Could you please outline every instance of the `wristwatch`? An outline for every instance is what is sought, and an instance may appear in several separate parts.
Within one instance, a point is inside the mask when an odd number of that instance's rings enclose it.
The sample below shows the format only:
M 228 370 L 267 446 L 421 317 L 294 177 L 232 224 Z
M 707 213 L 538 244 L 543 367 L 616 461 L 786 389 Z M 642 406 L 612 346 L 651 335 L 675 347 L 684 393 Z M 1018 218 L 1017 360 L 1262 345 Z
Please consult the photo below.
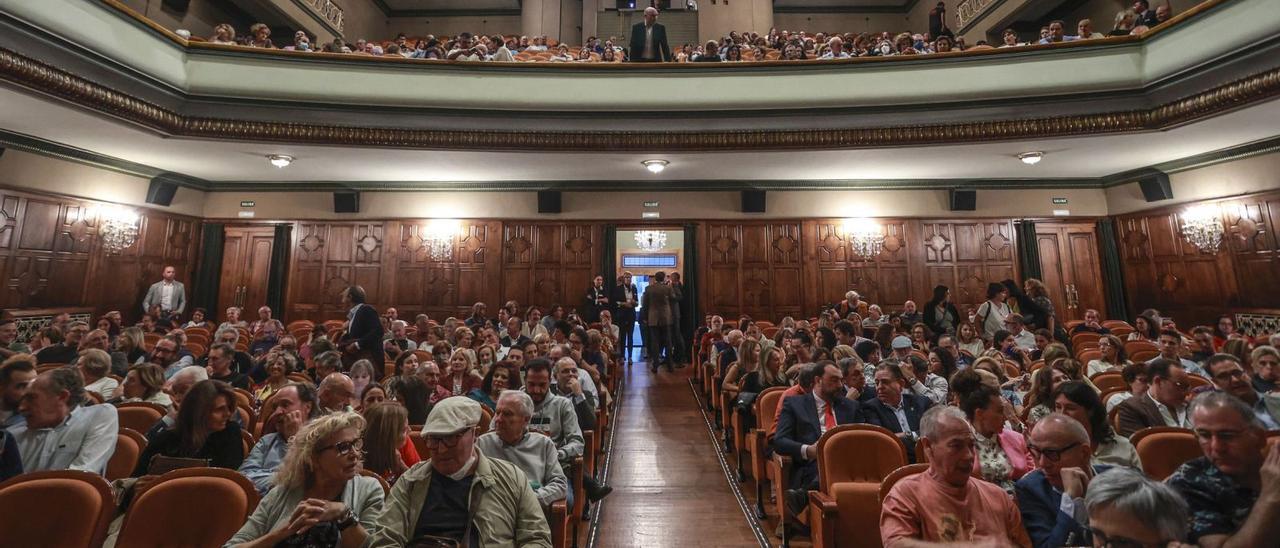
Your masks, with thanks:
M 334 522 L 338 531 L 343 531 L 352 526 L 357 524 L 357 520 L 350 507 L 347 507 L 342 516 Z

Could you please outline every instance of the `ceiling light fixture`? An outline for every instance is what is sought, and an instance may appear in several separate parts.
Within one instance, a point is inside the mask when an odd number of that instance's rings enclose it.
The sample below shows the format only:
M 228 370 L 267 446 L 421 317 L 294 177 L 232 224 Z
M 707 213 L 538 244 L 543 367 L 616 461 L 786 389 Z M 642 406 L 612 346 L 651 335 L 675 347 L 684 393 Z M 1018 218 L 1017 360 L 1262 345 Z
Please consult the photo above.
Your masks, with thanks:
M 1035 151 L 1020 153 L 1017 157 L 1025 164 L 1030 165 L 1034 165 L 1040 162 L 1043 156 L 1043 152 Z
M 278 168 L 284 168 L 290 165 L 294 160 L 293 156 L 274 154 L 267 156 L 271 164 Z
M 655 159 L 646 160 L 641 162 L 651 173 L 658 174 L 664 170 L 669 163 L 667 160 Z
M 667 235 L 666 231 L 658 230 L 642 230 L 634 232 L 634 240 L 637 247 L 646 252 L 656 252 L 665 249 L 667 241 Z
M 118 254 L 131 246 L 136 242 L 139 232 L 140 216 L 136 211 L 116 206 L 112 206 L 100 210 L 100 223 L 99 236 L 104 250 L 111 254 Z
M 886 237 L 884 229 L 878 222 L 869 218 L 851 218 L 843 221 L 842 226 L 844 234 L 854 253 L 865 261 L 872 260 L 882 252 Z

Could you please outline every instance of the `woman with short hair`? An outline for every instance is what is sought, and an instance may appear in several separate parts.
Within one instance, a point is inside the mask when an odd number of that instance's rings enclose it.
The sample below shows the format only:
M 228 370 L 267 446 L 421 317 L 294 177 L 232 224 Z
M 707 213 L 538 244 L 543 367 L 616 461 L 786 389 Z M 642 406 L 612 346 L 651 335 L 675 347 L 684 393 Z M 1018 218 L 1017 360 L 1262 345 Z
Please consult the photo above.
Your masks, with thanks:
M 133 366 L 129 370 L 116 393 L 119 395 L 113 403 L 147 402 L 161 405 L 167 409 L 173 405 L 169 396 L 164 391 L 164 369 L 157 365 L 148 363 Z
M 247 45 L 250 47 L 272 49 L 276 48 L 274 44 L 270 39 L 271 30 L 266 24 L 260 23 L 256 23 L 250 27 L 250 41 Z
M 207 41 L 214 44 L 231 45 L 236 45 L 236 33 L 234 29 L 230 24 L 222 23 L 214 27 L 214 33 Z
M 240 530 L 223 547 L 266 548 L 278 546 L 338 546 L 352 548 L 363 545 L 373 531 L 377 516 L 382 510 L 385 494 L 378 480 L 360 474 L 362 447 L 361 433 L 367 422 L 353 411 L 322 416 L 307 423 L 290 441 L 288 450 L 275 476 L 275 487 L 265 496 Z

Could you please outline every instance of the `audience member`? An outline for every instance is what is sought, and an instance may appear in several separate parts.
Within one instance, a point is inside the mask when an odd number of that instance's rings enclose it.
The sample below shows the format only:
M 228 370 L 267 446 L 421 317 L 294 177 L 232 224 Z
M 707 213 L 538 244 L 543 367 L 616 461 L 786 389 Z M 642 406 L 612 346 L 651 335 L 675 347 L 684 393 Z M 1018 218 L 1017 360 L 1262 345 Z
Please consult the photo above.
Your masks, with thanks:
M 134 485 L 136 490 L 145 489 L 145 485 L 155 480 L 156 476 L 146 477 L 157 456 L 205 460 L 208 466 L 235 470 L 239 468 L 244 460 L 244 445 L 239 424 L 230 420 L 236 412 L 236 397 L 229 385 L 216 380 L 204 380 L 191 387 L 183 397 L 175 425 L 160 432 L 151 439 L 140 456 L 132 476 L 140 478 L 141 485 Z
M 288 449 L 275 475 L 274 483 L 279 486 L 264 497 L 242 527 L 224 546 L 242 548 L 274 546 L 366 546 L 377 528 L 377 517 L 383 513 L 385 493 L 377 480 L 360 474 L 362 447 L 361 433 L 365 425 L 364 419 L 356 413 L 346 412 L 322 417 L 304 426 L 291 438 Z
M 62 339 L 54 344 L 40 348 L 35 354 L 38 364 L 69 364 L 75 361 L 78 356 L 79 346 L 82 338 L 89 330 L 88 324 L 81 321 L 75 321 L 69 323 Z M 53 333 L 62 333 L 58 330 Z
M 900 479 L 883 500 L 880 521 L 880 534 L 884 547 L 937 545 L 984 540 L 998 545 L 1009 544 L 1022 547 L 1032 546 L 1017 506 L 999 486 L 971 477 L 975 454 L 973 434 L 962 412 L 955 407 L 939 406 L 925 413 L 920 422 L 924 450 L 930 466 L 927 471 Z
M 1188 524 L 1188 505 L 1170 486 L 1148 479 L 1139 472 L 1124 468 L 1113 468 L 1095 476 L 1089 484 L 1084 503 L 1088 514 L 1090 532 L 1095 546 L 1162 546 L 1177 547 L 1185 537 Z
M 1118 436 L 1112 428 L 1107 414 L 1095 389 L 1081 381 L 1067 381 L 1055 388 L 1051 397 L 1053 402 L 1054 411 L 1072 418 L 1078 421 L 1088 434 L 1093 463 L 1127 467 L 1141 470 L 1141 462 L 1135 447 L 1124 437 Z
M 249 377 L 233 370 L 235 349 L 230 345 L 223 343 L 215 343 L 209 349 L 206 364 L 207 373 L 210 379 L 224 382 L 233 387 L 248 390 L 252 384 Z
M 1109 468 L 1104 465 L 1094 465 L 1089 435 L 1079 421 L 1062 414 L 1054 413 L 1043 418 L 1032 432 L 1028 447 L 1038 467 L 1016 483 L 1016 499 L 1027 533 L 1036 547 L 1079 546 L 1088 542 L 1088 517 L 1084 500 L 1091 481 L 1098 474 Z
M 1140 429 L 1153 426 L 1190 427 L 1185 399 L 1189 388 L 1187 371 L 1179 363 L 1161 358 L 1156 358 L 1146 363 L 1146 373 L 1150 384 L 1145 396 L 1135 396 L 1124 401 L 1117 406 L 1117 433 L 1127 438 Z
M 1099 312 L 1095 309 L 1087 309 L 1084 314 L 1083 322 L 1072 328 L 1071 333 L 1073 335 L 1077 333 L 1086 332 L 1096 333 L 1102 335 L 1111 334 L 1111 330 L 1101 325 Z
M 170 315 L 181 315 L 185 308 L 186 302 L 184 285 L 175 279 L 176 269 L 172 266 L 165 266 L 162 271 L 162 280 L 154 283 L 149 288 L 142 302 L 142 311 L 146 313 L 152 311 L 154 307 L 159 306 L 162 315 L 166 317 Z
M 904 392 L 905 379 L 900 362 L 893 360 L 885 360 L 876 366 L 874 375 L 875 389 L 877 397 L 865 403 L 868 422 L 884 427 L 894 433 L 905 445 L 910 461 L 915 463 L 916 457 L 914 449 L 920 434 L 921 417 L 932 404 L 928 398 Z
M 133 365 L 129 370 L 120 386 L 113 403 L 145 402 L 157 404 L 169 410 L 173 404 L 171 398 L 164 390 L 165 381 L 163 371 L 160 367 L 154 364 Z
M 80 375 L 72 368 L 56 368 L 37 375 L 21 396 L 19 410 L 26 420 L 8 428 L 8 433 L 13 436 L 18 447 L 25 472 L 48 470 L 77 470 L 102 474 L 115 450 L 119 428 L 118 415 L 114 406 L 106 405 L 85 406 L 85 391 Z
M 26 418 L 20 411 L 20 405 L 24 394 L 29 386 L 37 377 L 35 358 L 28 354 L 18 354 L 5 359 L 0 366 L 0 429 L 8 429 L 23 422 Z
M 1194 374 L 1207 379 L 1209 376 L 1203 368 L 1198 364 L 1181 356 L 1184 346 L 1183 336 L 1175 330 L 1161 330 L 1158 335 L 1159 357 L 1148 360 L 1148 364 L 1158 358 L 1180 363 L 1187 373 Z
M 1251 354 L 1250 360 L 1253 371 L 1251 379 L 1254 390 L 1265 396 L 1269 393 L 1280 389 L 1280 353 L 1275 346 L 1265 345 L 1255 348 Z
M 545 514 L 550 516 L 550 507 L 555 501 L 569 499 L 571 504 L 571 493 L 568 488 L 568 480 L 559 463 L 555 443 L 548 437 L 530 432 L 528 427 L 534 411 L 534 404 L 529 395 L 518 390 L 504 390 L 499 396 L 494 419 L 494 429 L 478 437 L 476 443 L 477 449 L 486 456 L 512 463 L 524 472 Z
M 278 391 L 270 401 L 274 408 L 262 410 L 267 415 L 263 422 L 263 433 L 241 465 L 239 471 L 252 481 L 260 494 L 265 494 L 271 490 L 274 485 L 274 475 L 283 461 L 291 439 L 309 422 L 320 415 L 319 406 L 316 399 L 314 390 L 307 384 L 293 383 Z
M 804 394 L 783 398 L 773 443 L 774 451 L 791 457 L 795 465 L 790 478 L 791 482 L 786 493 L 786 504 L 793 514 L 800 514 L 807 504 L 808 491 L 818 487 L 817 452 L 817 443 L 823 434 L 839 425 L 864 422 L 863 409 L 858 401 L 846 398 L 842 375 L 837 365 L 829 362 L 808 365 L 801 370 L 799 386 L 812 385 L 811 389 Z
M 0 319 L 0 359 L 7 359 L 15 355 L 22 354 L 30 354 L 31 352 L 29 345 L 17 341 L 18 331 L 17 321 L 11 318 Z
M 91 348 L 82 351 L 75 367 L 81 376 L 85 391 L 97 394 L 101 401 L 105 401 L 113 397 L 119 385 L 119 381 L 109 376 L 111 365 L 111 358 L 105 351 Z
M 959 407 L 973 427 L 975 447 L 973 467 L 983 479 L 1000 487 L 1010 494 L 1014 492 L 1014 484 L 1036 466 L 1027 449 L 1025 436 L 1020 432 L 1006 428 L 1006 402 L 1001 396 L 998 388 L 980 384 L 968 393 L 957 393 Z
M 335 372 L 325 376 L 317 389 L 317 399 L 322 414 L 352 411 L 350 403 L 355 396 L 355 389 L 352 381 L 346 374 Z
M 277 352 L 273 354 L 269 353 L 266 359 L 266 368 L 267 377 L 257 388 L 255 395 L 258 401 L 265 402 L 277 392 L 291 382 L 288 378 L 288 374 L 292 373 L 296 369 L 297 361 L 293 354 L 286 352 Z
M 394 402 L 373 403 L 362 410 L 362 414 L 368 423 L 364 433 L 364 453 L 363 466 L 392 484 L 409 468 L 421 460 L 410 437 L 411 431 L 407 408 Z
M 481 405 L 468 398 L 445 398 L 432 412 L 421 433 L 431 451 L 431 458 L 410 468 L 393 487 L 379 516 L 369 546 L 383 548 L 404 546 L 416 539 L 433 539 L 436 545 L 551 547 L 550 529 L 527 477 L 516 465 L 486 456 L 476 448 L 476 427 L 481 417 Z M 545 385 L 549 385 L 549 367 L 544 362 L 541 367 Z

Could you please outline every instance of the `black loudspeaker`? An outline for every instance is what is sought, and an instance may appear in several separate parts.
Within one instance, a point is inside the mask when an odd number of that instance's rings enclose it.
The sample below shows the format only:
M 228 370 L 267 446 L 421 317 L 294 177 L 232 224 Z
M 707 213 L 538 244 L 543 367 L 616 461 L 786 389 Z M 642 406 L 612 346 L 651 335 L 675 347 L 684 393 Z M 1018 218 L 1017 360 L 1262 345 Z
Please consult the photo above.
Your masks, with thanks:
M 972 211 L 976 210 L 976 190 L 954 189 L 949 190 L 949 210 L 954 211 Z
M 334 206 L 334 213 L 358 213 L 360 208 L 360 196 L 359 192 L 351 191 L 345 192 L 333 192 Z
M 538 209 L 538 213 L 561 213 L 562 209 L 561 191 L 543 190 L 537 192 Z
M 151 178 L 146 198 L 146 203 L 164 206 L 169 206 L 174 198 L 177 188 L 176 184 L 162 180 L 159 177 Z
M 1143 196 L 1147 202 L 1152 202 L 1174 198 L 1169 178 L 1166 173 L 1159 171 L 1154 171 L 1143 176 L 1138 179 Z
M 3 157 L 4 153 L 6 149 L 4 147 L 0 147 L 0 157 Z
M 766 213 L 766 191 L 762 190 L 743 190 L 741 193 L 741 211 L 744 213 Z

